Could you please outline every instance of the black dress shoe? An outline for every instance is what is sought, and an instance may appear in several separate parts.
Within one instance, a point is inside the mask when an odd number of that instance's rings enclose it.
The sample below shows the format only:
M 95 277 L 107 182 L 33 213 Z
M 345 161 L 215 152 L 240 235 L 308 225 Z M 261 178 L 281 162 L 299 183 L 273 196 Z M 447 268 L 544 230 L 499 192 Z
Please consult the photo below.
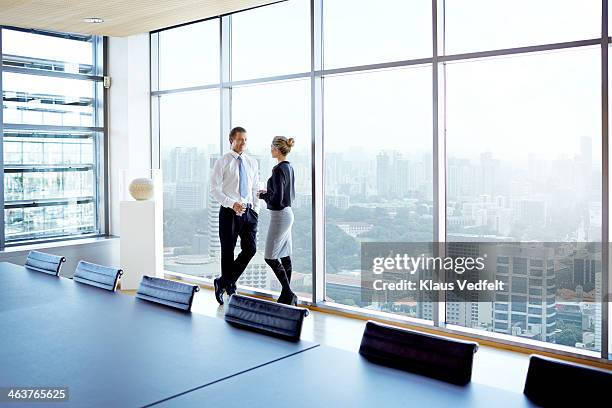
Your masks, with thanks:
M 235 284 L 231 284 L 227 286 L 226 292 L 228 296 L 232 296 L 232 295 L 236 294 L 236 292 L 237 288 Z
M 224 304 L 223 298 L 224 288 L 222 288 L 219 281 L 221 279 L 217 278 L 213 280 L 214 286 L 215 297 L 217 301 L 220 305 Z

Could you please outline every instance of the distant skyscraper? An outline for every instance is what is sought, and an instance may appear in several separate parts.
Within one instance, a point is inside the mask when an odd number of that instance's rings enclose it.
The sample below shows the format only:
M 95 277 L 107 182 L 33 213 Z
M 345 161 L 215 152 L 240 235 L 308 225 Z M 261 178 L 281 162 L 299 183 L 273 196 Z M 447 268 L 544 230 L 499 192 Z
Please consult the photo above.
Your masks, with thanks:
M 492 153 L 488 152 L 481 154 L 480 159 L 480 194 L 487 194 L 492 195 L 497 192 L 496 188 L 496 184 L 499 180 L 498 169 L 499 171 L 499 161 L 493 158 Z
M 602 321 L 603 323 L 602 314 L 602 303 L 604 300 L 602 294 L 602 274 L 600 270 L 595 276 L 595 285 L 596 291 L 595 302 L 594 333 L 595 345 L 594 343 L 595 350 L 601 350 L 602 345 L 601 343 Z M 604 301 L 608 301 L 607 299 Z
M 496 259 L 492 263 L 495 267 L 495 278 L 505 283 L 505 290 L 495 292 L 493 331 L 549 342 L 554 341 L 556 326 L 556 291 L 554 257 L 554 248 L 545 247 L 539 244 L 529 248 L 524 245 L 509 244 L 496 246 L 497 254 Z
M 537 227 L 542 227 L 546 225 L 546 203 L 544 200 L 532 199 L 522 199 L 515 203 L 515 213 L 521 222 L 527 225 Z
M 221 249 L 219 237 L 219 214 L 220 204 L 214 199 L 210 193 L 210 189 L 209 187 L 208 196 L 208 218 L 209 256 L 214 259 L 218 260 L 220 265 L 221 253 Z M 211 170 L 214 166 L 215 162 L 219 159 L 220 155 L 211 155 L 209 159 L 209 165 Z
M 377 155 L 376 160 L 376 168 L 377 190 L 378 195 L 382 197 L 390 197 L 392 190 L 392 182 L 394 181 L 393 172 L 393 168 L 390 155 L 386 152 L 382 152 Z
M 167 166 L 164 170 L 164 173 L 167 174 L 169 181 L 197 181 L 201 182 L 205 180 L 208 173 L 205 163 L 205 154 L 196 147 L 176 147 L 170 151 L 169 156 L 166 160 Z
M 201 210 L 206 208 L 206 199 L 207 193 L 206 188 L 206 184 L 202 182 L 189 181 L 185 182 L 179 181 L 176 184 L 175 206 L 179 209 L 188 211 Z

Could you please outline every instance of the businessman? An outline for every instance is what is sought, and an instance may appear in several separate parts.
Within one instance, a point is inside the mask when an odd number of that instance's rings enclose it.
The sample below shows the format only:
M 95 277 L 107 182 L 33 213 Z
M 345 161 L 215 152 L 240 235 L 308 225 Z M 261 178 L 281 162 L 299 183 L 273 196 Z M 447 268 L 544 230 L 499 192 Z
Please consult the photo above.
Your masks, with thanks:
M 241 127 L 234 127 L 229 134 L 230 151 L 217 160 L 212 171 L 210 188 L 212 197 L 221 204 L 219 212 L 219 235 L 221 246 L 221 276 L 214 280 L 215 299 L 222 305 L 224 292 L 231 296 L 236 290 L 236 282 L 239 278 L 256 252 L 256 239 L 259 209 L 259 201 L 257 197 L 258 183 L 258 162 L 246 153 L 247 139 L 247 131 Z M 242 250 L 234 260 L 234 251 L 239 236 Z

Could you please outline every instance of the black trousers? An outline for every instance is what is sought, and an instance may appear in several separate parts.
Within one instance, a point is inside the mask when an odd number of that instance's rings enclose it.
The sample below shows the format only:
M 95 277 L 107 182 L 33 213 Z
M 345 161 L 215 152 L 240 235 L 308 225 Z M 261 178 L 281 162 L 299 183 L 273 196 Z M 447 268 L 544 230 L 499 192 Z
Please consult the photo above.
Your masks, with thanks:
M 242 216 L 237 215 L 232 208 L 220 207 L 219 214 L 219 235 L 221 246 L 221 273 L 220 284 L 223 288 L 227 288 L 237 281 L 246 268 L 249 262 L 256 252 L 256 239 L 258 220 L 258 214 L 251 208 L 247 208 Z M 234 250 L 239 236 L 241 240 L 241 251 L 234 260 Z

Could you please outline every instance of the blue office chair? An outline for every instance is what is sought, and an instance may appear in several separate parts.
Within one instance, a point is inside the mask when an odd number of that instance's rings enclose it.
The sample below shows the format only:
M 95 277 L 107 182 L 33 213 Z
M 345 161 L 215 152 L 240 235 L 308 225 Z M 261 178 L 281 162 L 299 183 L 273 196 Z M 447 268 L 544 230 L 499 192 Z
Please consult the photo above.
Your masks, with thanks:
M 391 326 L 368 321 L 365 328 L 359 352 L 363 356 L 371 362 L 415 373 L 458 385 L 465 385 L 471 381 L 473 357 L 478 348 L 478 343 L 474 342 L 458 340 L 441 336 Z
M 114 292 L 116 289 L 119 278 L 120 278 L 124 272 L 120 269 L 99 265 L 81 260 L 77 266 L 73 279 L 74 281 L 94 286 Z
M 602 402 L 601 397 L 612 388 L 612 371 L 605 370 L 537 355 L 531 355 L 527 376 L 523 393 L 534 403 L 540 406 L 550 407 L 557 406 L 600 406 Z
M 59 276 L 60 269 L 62 263 L 66 261 L 66 257 L 54 255 L 36 251 L 30 251 L 26 259 L 25 266 L 26 268 L 56 276 Z
M 228 309 L 225 313 L 225 320 L 232 325 L 242 328 L 248 329 L 273 336 L 295 341 L 300 340 L 304 317 L 308 315 L 308 309 L 296 307 L 265 300 L 235 294 L 230 297 Z
M 135 297 L 145 300 L 158 303 L 190 312 L 195 292 L 199 291 L 199 286 L 191 285 L 174 281 L 146 276 L 143 276 Z

